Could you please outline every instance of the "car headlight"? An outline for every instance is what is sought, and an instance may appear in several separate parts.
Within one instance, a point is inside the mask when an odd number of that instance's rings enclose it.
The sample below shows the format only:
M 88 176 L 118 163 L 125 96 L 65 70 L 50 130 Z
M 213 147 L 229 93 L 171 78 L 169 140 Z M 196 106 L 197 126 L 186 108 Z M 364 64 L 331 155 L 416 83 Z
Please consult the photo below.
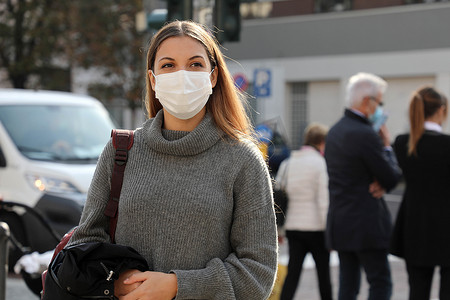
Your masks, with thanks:
M 81 193 L 74 185 L 67 181 L 49 177 L 34 175 L 26 175 L 27 179 L 31 186 L 38 190 L 43 192 L 58 193 Z

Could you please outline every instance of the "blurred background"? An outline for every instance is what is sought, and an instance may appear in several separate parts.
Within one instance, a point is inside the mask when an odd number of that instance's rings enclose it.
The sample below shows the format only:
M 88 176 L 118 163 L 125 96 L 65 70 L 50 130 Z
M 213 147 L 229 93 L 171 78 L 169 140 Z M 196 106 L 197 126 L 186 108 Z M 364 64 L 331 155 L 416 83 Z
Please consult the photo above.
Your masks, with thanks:
M 145 51 L 151 35 L 169 19 L 193 19 L 210 27 L 221 43 L 237 85 L 248 94 L 249 110 L 255 125 L 267 123 L 281 133 L 289 148 L 296 149 L 301 145 L 303 130 L 309 122 L 316 121 L 330 126 L 342 115 L 344 104 L 344 86 L 349 77 L 358 71 L 371 72 L 383 77 L 389 84 L 385 99 L 389 119 L 387 123 L 393 137 L 407 130 L 407 105 L 411 91 L 424 84 L 432 84 L 446 94 L 450 95 L 450 40 L 447 32 L 450 27 L 450 2 L 434 0 L 281 0 L 277 1 L 221 0 L 134 0 L 62 1 L 2 0 L 0 4 L 0 87 L 62 90 L 91 95 L 102 101 L 121 127 L 132 128 L 139 126 L 146 117 L 142 109 L 142 93 L 144 89 Z
M 247 97 L 249 114 L 261 137 L 261 149 L 267 152 L 271 171 L 275 174 L 281 161 L 302 144 L 304 130 L 309 123 L 316 122 L 331 126 L 342 116 L 345 106 L 344 91 L 347 80 L 357 72 L 370 72 L 382 77 L 390 84 L 384 98 L 384 109 L 389 115 L 387 123 L 392 139 L 401 133 L 408 131 L 407 109 L 411 93 L 424 84 L 432 85 L 449 97 L 450 93 L 450 40 L 447 35 L 450 24 L 450 1 L 440 0 L 182 0 L 0 0 L 0 90 L 8 88 L 65 91 L 92 96 L 101 101 L 120 128 L 137 128 L 145 121 L 143 98 L 145 90 L 146 52 L 149 41 L 154 33 L 169 20 L 191 19 L 206 25 L 219 41 L 235 83 Z M 401 183 L 396 190 L 386 197 L 392 216 L 396 215 L 403 185 Z M 7 160 L 0 160 L 1 172 L 7 165 Z M 85 192 L 80 189 L 79 194 L 85 197 Z M 444 129 L 449 132 L 448 122 Z M 91 161 L 92 173 L 95 164 Z

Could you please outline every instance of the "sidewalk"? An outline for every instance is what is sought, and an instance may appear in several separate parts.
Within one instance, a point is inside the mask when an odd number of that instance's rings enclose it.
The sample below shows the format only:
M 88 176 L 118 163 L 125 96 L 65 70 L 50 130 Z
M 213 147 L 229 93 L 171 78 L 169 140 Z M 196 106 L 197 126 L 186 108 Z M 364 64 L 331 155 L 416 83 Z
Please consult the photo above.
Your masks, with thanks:
M 309 254 L 305 260 L 303 270 L 294 300 L 320 300 L 316 272 L 313 259 Z M 405 266 L 404 261 L 393 256 L 389 256 L 393 286 L 393 292 L 391 300 L 408 300 L 409 292 L 408 279 Z M 336 252 L 332 252 L 330 264 L 331 268 L 332 284 L 334 299 L 337 299 L 339 271 L 339 261 Z M 439 282 L 439 270 L 437 269 L 433 278 L 433 283 L 431 296 L 430 300 L 438 300 Z M 363 272 L 362 274 L 361 287 L 358 299 L 368 299 L 368 285 Z M 286 245 L 280 245 L 280 262 L 285 265 L 287 265 L 288 259 Z M 272 297 L 271 300 L 278 300 L 278 297 Z
M 305 261 L 303 271 L 297 291 L 294 300 L 320 300 L 314 263 L 310 255 L 308 255 Z M 390 257 L 393 283 L 393 294 L 391 300 L 408 300 L 408 289 L 407 276 L 403 260 L 397 259 L 394 257 Z M 11 300 L 29 300 L 38 299 L 38 297 L 32 294 L 27 287 L 24 281 L 19 276 L 13 276 L 8 278 L 6 285 L 6 299 Z M 338 278 L 339 274 L 337 253 L 333 252 L 331 256 L 331 271 L 334 299 L 337 299 L 338 283 Z M 439 278 L 438 269 L 435 273 L 434 278 L 431 299 L 438 300 Z M 367 299 L 367 294 L 368 286 L 363 273 L 362 283 L 360 293 L 358 300 Z M 288 258 L 283 247 L 281 247 L 280 263 L 287 264 Z M 271 297 L 271 300 L 278 300 L 278 297 Z
M 38 296 L 33 294 L 26 285 L 26 284 L 19 275 L 14 275 L 10 274 L 7 279 L 6 286 L 6 295 L 5 295 L 7 300 L 38 300 L 39 298 Z

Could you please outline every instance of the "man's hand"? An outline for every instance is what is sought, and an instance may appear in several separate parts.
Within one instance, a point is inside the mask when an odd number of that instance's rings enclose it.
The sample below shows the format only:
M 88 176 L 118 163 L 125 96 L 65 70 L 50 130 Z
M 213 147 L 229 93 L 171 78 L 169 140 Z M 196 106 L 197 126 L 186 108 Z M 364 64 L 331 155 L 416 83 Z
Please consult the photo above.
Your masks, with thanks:
M 383 142 L 383 144 L 385 147 L 389 147 L 391 145 L 390 142 L 390 134 L 386 125 L 385 124 L 380 127 L 379 134 Z
M 381 198 L 385 194 L 386 190 L 381 186 L 377 180 L 374 181 L 374 182 L 369 185 L 369 191 L 372 195 L 373 197 L 377 199 Z

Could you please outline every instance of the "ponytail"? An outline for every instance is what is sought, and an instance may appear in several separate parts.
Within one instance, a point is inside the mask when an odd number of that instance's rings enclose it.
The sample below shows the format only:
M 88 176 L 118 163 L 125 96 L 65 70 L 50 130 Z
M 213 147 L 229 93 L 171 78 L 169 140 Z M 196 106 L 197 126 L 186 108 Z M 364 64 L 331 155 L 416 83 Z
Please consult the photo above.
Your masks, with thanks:
M 412 155 L 417 156 L 417 145 L 425 130 L 425 120 L 433 116 L 443 105 L 445 108 L 445 114 L 447 107 L 447 98 L 432 87 L 427 86 L 422 88 L 421 88 L 414 93 L 411 100 L 409 109 L 410 129 L 410 134 L 408 148 L 408 155 Z
M 424 103 L 422 98 L 419 93 L 414 93 L 410 103 L 409 111 L 410 127 L 410 133 L 408 149 L 408 155 L 413 155 L 417 156 L 417 145 L 419 140 L 424 132 L 424 124 L 425 120 L 424 113 Z

